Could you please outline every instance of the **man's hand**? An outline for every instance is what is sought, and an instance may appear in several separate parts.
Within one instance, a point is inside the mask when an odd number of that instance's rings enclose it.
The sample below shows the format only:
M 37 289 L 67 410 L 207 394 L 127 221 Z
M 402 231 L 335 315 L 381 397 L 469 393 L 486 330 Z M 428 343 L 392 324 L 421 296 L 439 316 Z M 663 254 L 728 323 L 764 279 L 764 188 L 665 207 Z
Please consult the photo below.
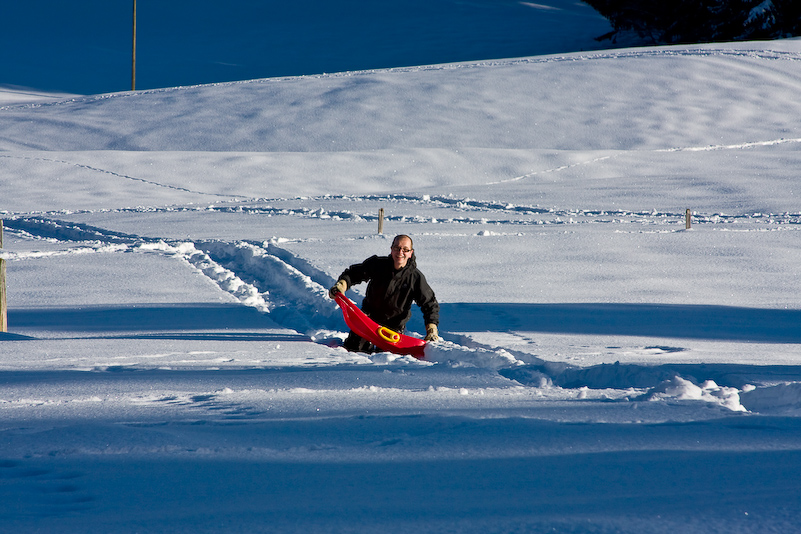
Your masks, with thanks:
M 348 288 L 347 281 L 340 279 L 334 286 L 330 288 L 329 293 L 329 297 L 333 299 L 335 297 L 336 293 L 340 293 L 344 294 Z
M 438 329 L 436 324 L 431 323 L 431 324 L 426 325 L 426 331 L 427 333 L 424 339 L 427 342 L 432 341 L 430 342 L 435 342 L 439 340 Z

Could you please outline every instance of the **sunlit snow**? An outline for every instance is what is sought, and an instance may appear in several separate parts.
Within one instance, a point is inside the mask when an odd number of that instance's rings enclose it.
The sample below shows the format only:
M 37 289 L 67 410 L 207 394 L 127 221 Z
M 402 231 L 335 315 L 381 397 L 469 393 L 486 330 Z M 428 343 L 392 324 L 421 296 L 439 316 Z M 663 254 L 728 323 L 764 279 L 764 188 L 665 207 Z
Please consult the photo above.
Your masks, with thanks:
M 801 321 L 799 259 L 801 136 L 801 40 L 598 51 L 222 83 L 99 95 L 43 98 L 6 91 L 0 113 L 0 202 L 7 269 L 9 333 L 0 334 L 0 532 L 792 532 L 798 529 L 801 464 Z M 442 303 L 441 342 L 427 347 L 425 361 L 389 354 L 352 354 L 338 347 L 347 329 L 327 291 L 344 268 L 373 254 L 386 254 L 397 233 L 412 235 L 420 267 Z M 408 327 L 422 335 L 422 318 L 416 313 Z M 380 208 L 385 212 L 384 234 L 376 233 Z M 348 293 L 358 302 L 364 285 Z

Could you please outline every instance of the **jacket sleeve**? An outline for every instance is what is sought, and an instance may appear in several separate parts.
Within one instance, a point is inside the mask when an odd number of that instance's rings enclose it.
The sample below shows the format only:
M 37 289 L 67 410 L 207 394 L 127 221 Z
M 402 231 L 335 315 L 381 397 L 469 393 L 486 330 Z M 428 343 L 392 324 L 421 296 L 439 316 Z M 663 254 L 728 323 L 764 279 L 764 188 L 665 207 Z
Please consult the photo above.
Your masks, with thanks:
M 345 269 L 339 277 L 339 279 L 345 280 L 347 283 L 349 288 L 360 283 L 368 281 L 372 278 L 373 266 L 378 256 L 373 256 L 361 263 L 354 264 Z
M 428 284 L 424 276 L 421 272 L 419 275 L 419 285 L 416 298 L 415 300 L 422 312 L 425 324 L 439 324 L 439 305 L 434 292 Z

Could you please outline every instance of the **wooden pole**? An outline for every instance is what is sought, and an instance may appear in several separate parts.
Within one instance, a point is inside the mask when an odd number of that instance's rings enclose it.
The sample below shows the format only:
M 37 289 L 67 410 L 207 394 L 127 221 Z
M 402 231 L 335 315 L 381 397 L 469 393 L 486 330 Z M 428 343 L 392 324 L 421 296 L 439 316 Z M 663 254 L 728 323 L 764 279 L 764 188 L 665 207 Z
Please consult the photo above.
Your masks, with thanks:
M 686 225 L 686 229 L 690 229 L 691 227 L 691 211 L 690 209 L 686 209 L 685 218 Z
M 136 35 L 137 4 L 136 0 L 133 0 L 133 17 L 132 40 L 132 77 L 131 90 L 135 92 L 136 72 Z
M 4 259 L 0 258 L 0 332 L 7 332 L 7 310 L 6 287 L 6 267 Z M 3 223 L 0 219 L 0 249 L 2 249 L 3 243 Z
M 380 207 L 379 212 L 378 231 L 378 235 L 383 234 L 384 218 L 384 209 Z

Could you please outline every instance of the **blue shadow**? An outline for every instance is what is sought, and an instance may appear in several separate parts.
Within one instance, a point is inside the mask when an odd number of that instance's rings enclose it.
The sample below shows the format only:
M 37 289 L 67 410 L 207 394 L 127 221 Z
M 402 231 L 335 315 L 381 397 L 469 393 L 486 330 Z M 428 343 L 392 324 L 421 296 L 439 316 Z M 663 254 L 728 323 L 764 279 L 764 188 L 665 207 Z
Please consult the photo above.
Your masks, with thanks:
M 68 308 L 33 308 L 9 309 L 8 316 L 9 329 L 18 328 L 33 328 L 45 330 L 95 332 L 169 331 L 186 330 L 218 331 L 229 329 L 255 329 L 280 328 L 266 315 L 253 308 L 236 304 L 217 304 L 199 303 L 197 304 L 151 304 L 116 306 L 95 306 Z
M 441 326 L 443 331 L 454 332 L 487 331 L 519 331 L 562 334 L 609 335 L 773 343 L 801 343 L 801 309 L 767 309 L 705 305 L 573 303 L 545 304 L 507 303 L 441 303 Z M 9 329 L 24 328 L 61 331 L 122 333 L 135 332 L 141 338 L 184 339 L 193 334 L 180 331 L 202 331 L 197 339 L 231 339 L 231 330 L 239 330 L 238 339 L 253 339 L 260 336 L 247 330 L 281 328 L 269 316 L 253 308 L 236 304 L 152 304 L 117 306 L 97 306 L 70 308 L 22 308 L 9 310 Z M 0 340 L 21 339 L 16 335 L 3 335 Z
M 801 343 L 801 310 L 750 308 L 706 305 L 571 303 L 545 304 L 510 303 L 441 303 L 441 326 L 444 331 L 458 332 L 481 331 L 520 331 L 561 334 L 613 335 L 776 343 Z

